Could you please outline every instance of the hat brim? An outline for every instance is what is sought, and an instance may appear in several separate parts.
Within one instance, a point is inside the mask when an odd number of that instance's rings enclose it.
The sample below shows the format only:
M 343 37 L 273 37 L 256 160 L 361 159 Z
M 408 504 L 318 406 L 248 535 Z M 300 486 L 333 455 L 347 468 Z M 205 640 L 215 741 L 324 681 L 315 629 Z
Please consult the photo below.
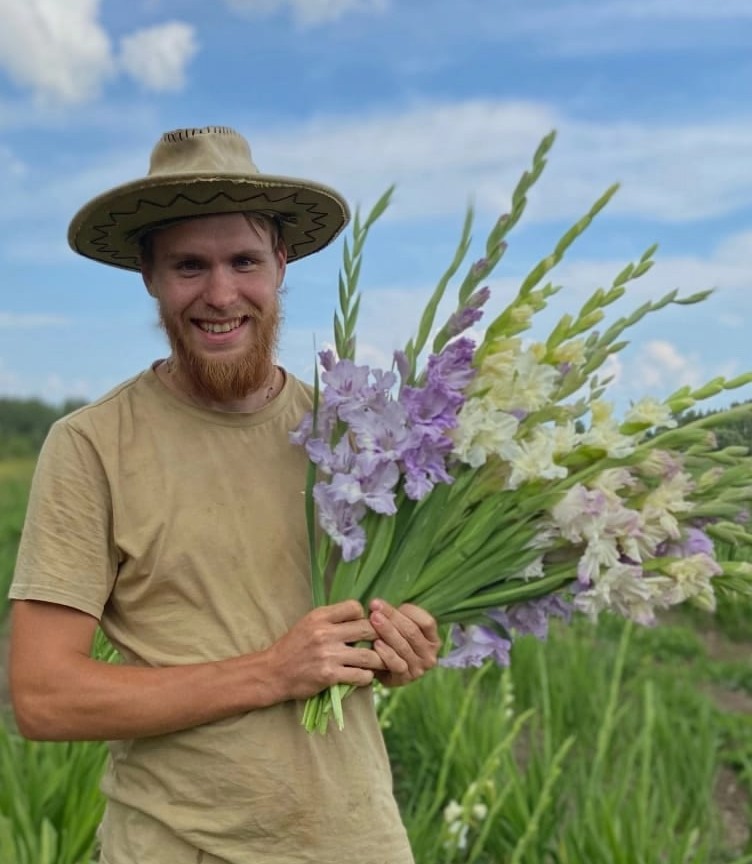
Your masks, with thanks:
M 279 214 L 289 262 L 318 251 L 333 241 L 349 221 L 349 209 L 344 199 L 334 190 L 322 185 L 287 177 L 260 175 L 250 178 L 246 175 L 192 176 L 181 174 L 146 178 L 119 186 L 93 199 L 78 211 L 70 223 L 68 241 L 73 250 L 88 258 L 127 270 L 140 271 L 139 239 L 144 233 L 181 219 L 245 211 L 264 211 Z

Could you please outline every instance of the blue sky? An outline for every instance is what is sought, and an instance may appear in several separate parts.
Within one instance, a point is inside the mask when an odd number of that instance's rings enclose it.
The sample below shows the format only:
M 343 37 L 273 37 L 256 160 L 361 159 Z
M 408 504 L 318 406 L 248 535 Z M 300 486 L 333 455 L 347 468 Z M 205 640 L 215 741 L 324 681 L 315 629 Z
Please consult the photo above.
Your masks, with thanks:
M 262 171 L 316 179 L 340 190 L 354 206 L 369 207 L 389 184 L 397 183 L 394 203 L 370 239 L 361 284 L 364 293 L 359 333 L 362 360 L 384 366 L 414 331 L 422 306 L 452 255 L 468 201 L 477 209 L 471 263 L 496 217 L 507 210 L 512 189 L 543 135 L 556 128 L 557 144 L 491 285 L 494 309 L 501 309 L 529 270 L 610 184 L 621 182 L 621 191 L 552 275 L 562 289 L 530 336 L 544 337 L 558 316 L 577 307 L 655 241 L 660 244 L 655 268 L 627 291 L 613 318 L 678 287 L 683 295 L 714 286 L 716 293 L 702 305 L 669 307 L 631 330 L 631 344 L 611 364 L 611 398 L 621 405 L 647 394 L 662 397 L 680 386 L 752 370 L 752 48 L 752 5 L 746 0 L 241 0 L 0 0 L 0 379 L 0 395 L 37 396 L 55 404 L 70 396 L 92 399 L 166 354 L 153 306 L 138 276 L 79 258 L 66 247 L 67 222 L 92 195 L 145 174 L 150 149 L 163 131 L 184 126 L 231 125 L 246 135 Z M 342 241 L 288 269 L 282 363 L 305 378 L 312 374 L 314 337 L 319 346 L 329 341 Z M 747 389 L 720 400 L 751 398 Z

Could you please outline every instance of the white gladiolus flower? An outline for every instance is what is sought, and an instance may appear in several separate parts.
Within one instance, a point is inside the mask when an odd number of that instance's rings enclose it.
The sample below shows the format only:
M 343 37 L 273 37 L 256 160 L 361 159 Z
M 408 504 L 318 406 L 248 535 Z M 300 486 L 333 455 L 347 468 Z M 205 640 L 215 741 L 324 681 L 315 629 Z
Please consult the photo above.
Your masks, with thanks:
M 454 823 L 462 817 L 464 811 L 461 805 L 453 798 L 445 807 L 443 811 L 443 818 L 448 823 Z
M 565 478 L 568 473 L 566 468 L 555 463 L 552 437 L 539 428 L 530 440 L 517 443 L 512 446 L 512 452 L 507 456 L 513 469 L 507 483 L 507 488 L 516 489 L 524 482 L 537 479 L 556 479 Z
M 482 803 L 478 803 L 472 806 L 472 814 L 474 818 L 481 821 L 486 818 L 488 813 L 488 809 L 486 805 Z
M 644 625 L 654 624 L 655 618 L 654 608 L 660 600 L 663 586 L 670 580 L 654 579 L 645 579 L 639 566 L 624 564 L 616 564 L 603 573 L 597 583 L 590 589 L 579 593 L 574 599 L 574 607 L 595 620 L 600 612 L 607 609 Z
M 647 427 L 659 426 L 669 428 L 677 427 L 677 421 L 672 415 L 668 406 L 651 397 L 645 397 L 632 405 L 630 409 L 625 416 L 625 422 L 631 424 L 638 424 Z
M 549 399 L 561 377 L 559 371 L 550 365 L 539 363 L 533 350 L 529 349 L 511 358 L 507 352 L 489 357 L 482 365 L 476 384 L 476 390 L 488 390 L 487 397 L 496 408 L 501 410 L 530 412 L 541 408 L 548 404 Z
M 519 421 L 512 415 L 489 407 L 488 402 L 484 399 L 472 399 L 467 401 L 459 415 L 457 428 L 452 432 L 455 443 L 453 453 L 461 461 L 473 467 L 478 467 L 486 463 L 489 454 L 495 453 L 504 457 L 508 447 L 518 429 Z
M 636 445 L 634 439 L 630 436 L 623 435 L 619 430 L 618 424 L 614 421 L 610 421 L 594 425 L 581 437 L 582 444 L 605 451 L 608 457 L 620 459 L 630 455 L 634 452 Z

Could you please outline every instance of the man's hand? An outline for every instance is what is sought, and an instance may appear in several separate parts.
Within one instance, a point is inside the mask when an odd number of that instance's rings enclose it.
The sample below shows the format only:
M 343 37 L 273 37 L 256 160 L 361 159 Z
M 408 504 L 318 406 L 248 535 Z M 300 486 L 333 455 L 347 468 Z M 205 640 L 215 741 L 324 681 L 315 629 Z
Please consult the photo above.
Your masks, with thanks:
M 273 671 L 271 678 L 279 688 L 277 699 L 305 699 L 335 684 L 369 685 L 373 680 L 375 671 L 383 670 L 386 665 L 377 649 L 362 647 L 356 643 L 370 643 L 379 635 L 366 616 L 361 604 L 355 600 L 348 600 L 314 609 L 297 622 L 285 635 L 264 652 Z
M 383 685 L 391 687 L 401 686 L 419 678 L 427 671 L 435 666 L 441 644 L 435 619 L 423 609 L 411 604 L 403 604 L 396 608 L 379 598 L 370 602 L 370 622 L 377 636 L 372 646 L 386 669 L 374 675 Z

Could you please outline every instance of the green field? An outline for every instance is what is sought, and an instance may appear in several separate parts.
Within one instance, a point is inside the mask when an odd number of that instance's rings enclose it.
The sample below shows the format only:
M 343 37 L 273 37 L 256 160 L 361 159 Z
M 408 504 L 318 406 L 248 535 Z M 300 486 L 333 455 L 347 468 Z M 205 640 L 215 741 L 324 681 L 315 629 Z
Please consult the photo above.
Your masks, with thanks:
M 752 604 L 723 599 L 717 614 L 678 612 L 653 629 L 636 628 L 605 617 L 596 628 L 584 622 L 554 629 L 545 645 L 527 638 L 516 643 L 511 670 L 485 668 L 460 673 L 440 668 L 407 689 L 378 692 L 379 709 L 394 770 L 395 787 L 419 864 L 511 864 L 752 864 L 752 662 Z M 0 730 L 0 860 L 4 864 L 89 864 L 95 854 L 94 831 L 103 805 L 96 783 L 104 761 L 103 745 L 29 743 L 16 736 L 6 705 Z M 32 462 L 0 463 L 0 577 L 4 604 L 23 516 Z
M 0 623 L 4 618 L 7 606 L 7 592 L 12 576 L 14 562 L 19 538 L 21 534 L 28 495 L 29 486 L 34 466 L 34 460 L 0 461 Z

